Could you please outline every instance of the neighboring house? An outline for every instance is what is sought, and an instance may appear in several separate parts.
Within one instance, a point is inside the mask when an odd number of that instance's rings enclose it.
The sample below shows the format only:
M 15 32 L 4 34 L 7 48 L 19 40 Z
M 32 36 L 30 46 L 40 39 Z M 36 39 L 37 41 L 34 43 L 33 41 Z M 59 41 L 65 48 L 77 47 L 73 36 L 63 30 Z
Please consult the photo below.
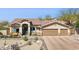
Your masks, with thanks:
M 13 21 L 12 22 L 7 31 L 7 34 L 10 35 L 12 34 L 10 33 L 17 33 L 21 35 L 33 35 L 34 33 L 38 35 L 49 36 L 53 36 L 62 35 L 60 36 L 66 35 L 70 35 L 75 34 L 75 32 L 74 28 L 65 24 L 64 22 L 60 21 L 52 20 L 48 20 L 42 21 L 38 19 L 20 19 L 18 18 Z

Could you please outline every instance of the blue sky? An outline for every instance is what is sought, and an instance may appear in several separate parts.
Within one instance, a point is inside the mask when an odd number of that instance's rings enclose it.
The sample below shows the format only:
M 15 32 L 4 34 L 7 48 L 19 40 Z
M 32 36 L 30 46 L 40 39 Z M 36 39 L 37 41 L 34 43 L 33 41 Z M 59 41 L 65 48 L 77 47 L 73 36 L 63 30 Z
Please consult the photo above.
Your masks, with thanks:
M 61 10 L 64 10 L 61 8 L 0 8 L 0 20 L 6 20 L 11 21 L 15 19 L 16 18 L 32 18 L 45 17 L 47 15 L 51 15 L 53 17 L 58 17 L 60 13 Z

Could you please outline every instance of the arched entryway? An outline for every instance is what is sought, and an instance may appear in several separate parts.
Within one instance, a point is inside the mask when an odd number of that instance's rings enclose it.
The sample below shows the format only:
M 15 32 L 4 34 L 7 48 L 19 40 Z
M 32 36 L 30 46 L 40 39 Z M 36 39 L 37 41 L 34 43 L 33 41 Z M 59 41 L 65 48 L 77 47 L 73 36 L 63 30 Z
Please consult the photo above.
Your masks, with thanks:
M 28 34 L 28 24 L 22 24 L 22 35 L 24 35 Z

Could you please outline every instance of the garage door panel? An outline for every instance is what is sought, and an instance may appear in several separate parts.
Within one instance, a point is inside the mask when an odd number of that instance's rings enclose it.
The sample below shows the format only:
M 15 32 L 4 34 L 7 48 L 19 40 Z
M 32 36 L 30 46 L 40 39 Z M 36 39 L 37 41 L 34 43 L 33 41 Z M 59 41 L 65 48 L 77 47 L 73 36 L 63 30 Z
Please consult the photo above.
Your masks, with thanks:
M 75 34 L 75 30 L 74 29 L 70 29 L 70 34 Z
M 58 30 L 56 29 L 53 29 L 49 30 L 43 30 L 43 35 L 46 36 L 54 36 L 58 35 Z
M 67 35 L 68 35 L 68 30 L 66 29 L 61 29 L 60 31 L 60 35 L 64 35 L 62 36 Z

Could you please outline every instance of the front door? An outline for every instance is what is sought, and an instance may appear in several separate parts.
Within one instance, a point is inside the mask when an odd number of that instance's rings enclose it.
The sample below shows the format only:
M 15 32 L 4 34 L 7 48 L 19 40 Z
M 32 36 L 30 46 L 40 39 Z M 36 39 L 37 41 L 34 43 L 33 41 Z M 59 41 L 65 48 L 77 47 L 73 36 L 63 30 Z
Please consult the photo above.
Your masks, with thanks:
M 23 24 L 22 27 L 22 35 L 24 35 L 28 34 L 28 24 Z

